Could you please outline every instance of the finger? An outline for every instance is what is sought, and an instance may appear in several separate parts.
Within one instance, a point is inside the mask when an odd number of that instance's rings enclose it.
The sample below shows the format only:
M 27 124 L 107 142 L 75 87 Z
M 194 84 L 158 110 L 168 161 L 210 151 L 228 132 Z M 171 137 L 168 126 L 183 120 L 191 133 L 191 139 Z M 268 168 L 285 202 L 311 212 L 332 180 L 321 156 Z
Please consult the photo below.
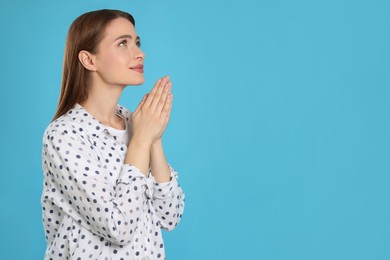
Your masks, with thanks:
M 167 96 L 169 95 L 172 83 L 170 82 L 169 82 L 162 88 L 164 88 L 159 101 L 156 108 L 156 114 L 157 112 L 159 117 L 162 112 L 163 108 L 164 107 Z
M 162 95 L 166 87 L 167 82 L 165 77 L 162 82 L 158 88 L 155 94 L 152 102 L 150 106 L 151 111 L 156 111 L 156 110 L 158 106 L 162 101 Z
M 169 119 L 172 103 L 173 94 L 169 94 L 166 99 L 162 112 L 162 115 L 160 115 L 166 119 Z
M 164 121 L 162 128 L 162 133 L 164 133 L 167 125 L 169 121 L 171 109 L 172 103 L 172 97 L 170 93 L 167 98 L 166 104 L 167 102 L 167 107 L 163 108 L 166 109 L 163 111 L 165 111 L 162 116 Z M 170 102 L 169 100 L 170 98 Z
M 148 97 L 145 102 L 146 107 L 147 106 L 150 106 L 153 101 L 155 94 L 160 85 L 162 84 L 163 78 L 160 78 L 155 84 Z
M 170 115 L 172 110 L 173 96 L 174 95 L 170 94 L 170 100 L 168 110 L 166 117 L 165 123 L 164 125 L 164 129 L 165 129 L 170 119 Z
M 173 83 L 169 81 L 168 90 L 167 94 L 170 94 L 171 92 L 172 84 Z
M 151 106 L 150 105 L 153 100 L 153 98 L 157 88 L 159 87 L 162 81 L 162 78 L 161 78 L 159 79 L 158 79 L 148 96 L 148 97 L 145 102 L 146 107 L 147 106 Z
M 168 109 L 167 118 L 167 122 L 169 121 L 171 112 L 172 110 L 173 98 L 173 94 L 169 94 L 169 98 L 170 100 Z
M 149 93 L 145 94 L 140 102 L 137 107 L 135 111 L 134 110 L 134 114 L 138 113 L 141 108 L 143 105 L 148 95 L 148 94 Z

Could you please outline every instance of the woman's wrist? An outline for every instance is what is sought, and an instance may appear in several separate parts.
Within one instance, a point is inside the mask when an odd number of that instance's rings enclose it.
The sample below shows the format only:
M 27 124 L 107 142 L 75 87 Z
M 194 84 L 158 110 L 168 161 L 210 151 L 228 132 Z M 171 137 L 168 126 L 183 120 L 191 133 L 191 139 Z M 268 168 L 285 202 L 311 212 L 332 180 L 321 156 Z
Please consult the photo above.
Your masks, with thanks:
M 166 182 L 170 181 L 171 179 L 170 174 L 170 170 L 167 163 L 163 149 L 162 143 L 162 139 L 160 138 L 156 140 L 152 143 L 150 154 L 151 171 L 157 183 Z
M 140 169 L 143 174 L 147 177 L 148 173 L 150 157 L 151 145 L 146 142 L 136 138 L 132 138 L 129 143 L 125 160 L 125 163 L 131 164 L 135 166 Z
M 158 148 L 162 147 L 162 139 L 161 137 L 157 139 L 152 143 L 151 148 L 152 150 Z
M 150 150 L 153 143 L 153 140 L 150 140 L 146 138 L 141 137 L 143 136 L 139 136 L 135 134 L 131 137 L 129 144 L 131 143 L 138 147 L 138 148 L 145 149 L 146 149 Z

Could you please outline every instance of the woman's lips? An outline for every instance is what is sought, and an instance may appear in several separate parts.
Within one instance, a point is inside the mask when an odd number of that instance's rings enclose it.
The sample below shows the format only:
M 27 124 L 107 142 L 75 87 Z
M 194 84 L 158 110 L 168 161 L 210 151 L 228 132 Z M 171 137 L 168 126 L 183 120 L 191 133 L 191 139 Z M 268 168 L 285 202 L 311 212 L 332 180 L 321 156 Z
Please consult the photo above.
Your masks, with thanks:
M 141 65 L 137 65 L 137 66 L 130 68 L 131 69 L 140 73 L 143 73 L 144 72 L 143 67 L 145 66 Z

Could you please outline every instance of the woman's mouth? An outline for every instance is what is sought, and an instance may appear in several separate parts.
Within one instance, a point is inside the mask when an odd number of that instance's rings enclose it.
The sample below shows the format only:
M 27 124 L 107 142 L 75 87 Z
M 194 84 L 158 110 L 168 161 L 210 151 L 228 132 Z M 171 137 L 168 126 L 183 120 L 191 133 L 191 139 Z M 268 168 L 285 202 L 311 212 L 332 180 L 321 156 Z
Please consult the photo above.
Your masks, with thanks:
M 144 72 L 144 68 L 143 70 L 144 66 L 142 64 L 135 66 L 131 68 L 129 68 L 140 73 L 143 73 Z

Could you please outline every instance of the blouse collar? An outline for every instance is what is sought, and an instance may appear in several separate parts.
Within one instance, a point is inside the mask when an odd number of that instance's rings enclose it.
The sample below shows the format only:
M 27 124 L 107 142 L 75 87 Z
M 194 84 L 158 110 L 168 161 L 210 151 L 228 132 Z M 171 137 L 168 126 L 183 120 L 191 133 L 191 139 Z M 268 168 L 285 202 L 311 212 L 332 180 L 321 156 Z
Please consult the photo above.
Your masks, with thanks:
M 67 115 L 71 117 L 73 121 L 75 121 L 83 125 L 85 129 L 89 133 L 94 137 L 96 137 L 100 135 L 104 130 L 108 131 L 107 127 L 104 125 L 102 123 L 86 110 L 78 103 L 76 103 L 67 113 Z M 126 120 L 128 122 L 130 118 L 131 112 L 124 107 L 118 104 L 116 106 L 116 113 L 117 113 L 123 116 Z

